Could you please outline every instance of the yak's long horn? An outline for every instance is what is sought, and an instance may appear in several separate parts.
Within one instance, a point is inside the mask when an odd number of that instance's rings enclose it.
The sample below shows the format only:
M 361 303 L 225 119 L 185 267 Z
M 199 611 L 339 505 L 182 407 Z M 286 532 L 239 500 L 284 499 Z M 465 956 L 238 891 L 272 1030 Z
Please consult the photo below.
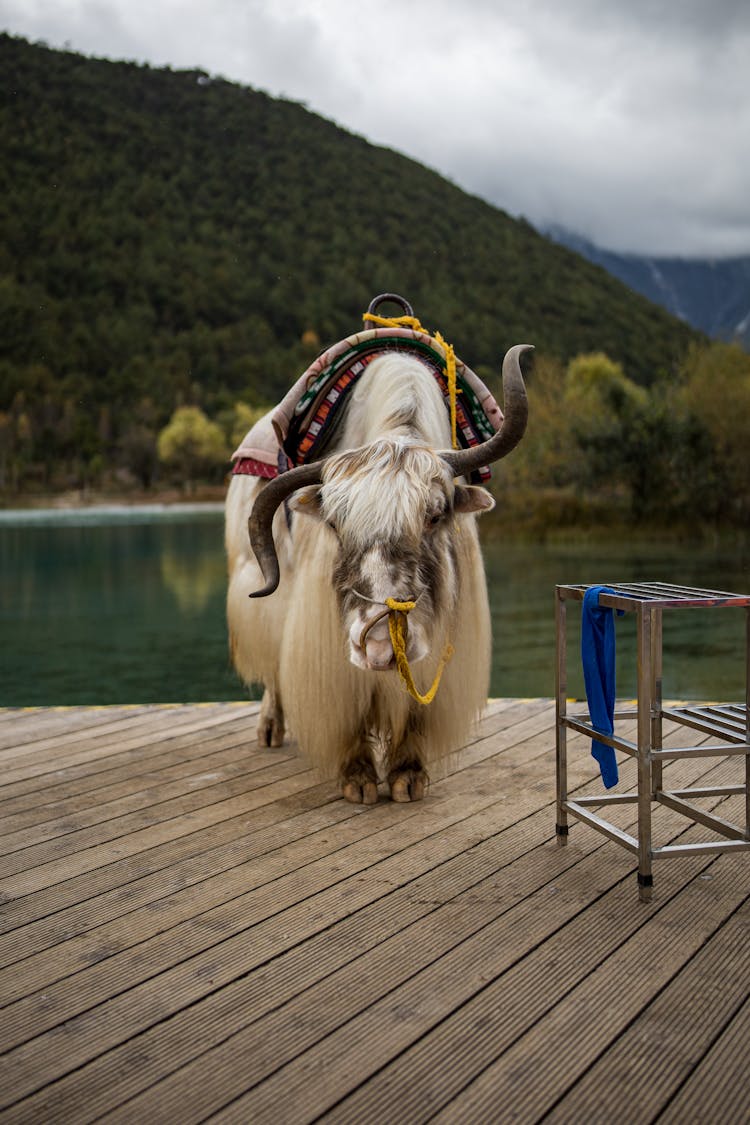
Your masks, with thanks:
M 503 370 L 504 420 L 499 430 L 489 439 L 480 445 L 460 450 L 441 450 L 438 455 L 452 467 L 455 476 L 466 475 L 479 468 L 490 464 L 506 456 L 519 443 L 525 432 L 528 415 L 528 402 L 520 362 L 521 355 L 534 349 L 532 345 L 520 344 L 508 349 L 503 362 Z
M 321 483 L 322 462 L 318 461 L 292 469 L 269 481 L 258 494 L 248 521 L 248 530 L 252 547 L 266 583 L 262 589 L 251 593 L 249 597 L 261 597 L 273 593 L 278 586 L 280 578 L 279 563 L 274 541 L 272 527 L 274 514 L 280 505 L 291 493 L 304 486 Z

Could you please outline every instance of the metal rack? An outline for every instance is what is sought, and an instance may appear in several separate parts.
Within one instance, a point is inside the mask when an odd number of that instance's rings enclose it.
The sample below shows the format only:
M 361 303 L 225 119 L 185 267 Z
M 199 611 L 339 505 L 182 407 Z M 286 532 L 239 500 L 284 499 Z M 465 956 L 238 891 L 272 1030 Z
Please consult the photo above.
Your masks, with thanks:
M 567 710 L 567 601 L 581 601 L 591 584 L 556 586 L 556 681 L 557 839 L 562 845 L 567 842 L 569 814 L 591 826 L 638 856 L 638 883 L 640 901 L 650 901 L 653 882 L 652 863 L 655 858 L 707 852 L 728 852 L 750 850 L 750 595 L 648 582 L 644 583 L 604 583 L 612 592 L 599 594 L 598 605 L 637 615 L 637 708 L 615 712 L 615 719 L 637 717 L 637 741 L 601 734 L 594 728 L 589 715 L 570 715 Z M 746 697 L 744 703 L 664 707 L 662 699 L 662 614 L 665 609 L 744 607 L 746 617 L 745 640 Z M 637 759 L 637 793 L 604 795 L 571 799 L 567 790 L 567 729 L 590 736 Z M 666 759 L 745 755 L 744 783 L 730 786 L 676 789 L 663 788 L 663 764 Z M 652 843 L 652 805 L 655 801 L 718 833 L 719 840 L 654 847 Z M 740 794 L 745 796 L 745 826 L 737 825 L 692 803 L 699 798 Z M 698 732 L 718 738 L 716 743 L 664 749 L 662 739 L 662 723 L 665 718 Z M 636 802 L 638 817 L 638 837 L 629 834 L 592 809 Z

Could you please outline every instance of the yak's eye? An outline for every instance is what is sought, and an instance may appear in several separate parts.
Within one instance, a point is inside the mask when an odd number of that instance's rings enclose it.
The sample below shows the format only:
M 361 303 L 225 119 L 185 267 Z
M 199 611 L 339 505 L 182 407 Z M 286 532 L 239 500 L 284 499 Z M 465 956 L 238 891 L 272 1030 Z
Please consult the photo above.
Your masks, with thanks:
M 431 514 L 428 513 L 426 522 L 429 527 L 434 527 L 438 525 L 442 518 L 443 514 L 440 510 L 440 512 L 434 512 Z

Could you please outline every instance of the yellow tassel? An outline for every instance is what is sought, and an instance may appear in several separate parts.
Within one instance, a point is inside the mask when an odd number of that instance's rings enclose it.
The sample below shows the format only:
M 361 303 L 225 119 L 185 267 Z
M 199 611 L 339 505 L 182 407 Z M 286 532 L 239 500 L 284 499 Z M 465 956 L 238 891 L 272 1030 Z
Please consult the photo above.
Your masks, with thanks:
M 391 642 L 399 672 L 408 691 L 416 701 L 423 705 L 431 703 L 437 692 L 445 666 L 453 655 L 454 649 L 450 643 L 446 644 L 433 684 L 424 695 L 419 692 L 414 682 L 406 654 L 407 614 L 416 606 L 414 601 L 400 602 L 392 598 L 387 598 L 385 603 L 390 611 L 388 624 Z
M 438 331 L 435 335 L 435 340 L 444 348 L 446 359 L 446 375 L 449 393 L 452 448 L 458 449 L 457 434 L 456 401 L 457 389 L 457 383 L 456 360 L 453 346 L 445 341 Z

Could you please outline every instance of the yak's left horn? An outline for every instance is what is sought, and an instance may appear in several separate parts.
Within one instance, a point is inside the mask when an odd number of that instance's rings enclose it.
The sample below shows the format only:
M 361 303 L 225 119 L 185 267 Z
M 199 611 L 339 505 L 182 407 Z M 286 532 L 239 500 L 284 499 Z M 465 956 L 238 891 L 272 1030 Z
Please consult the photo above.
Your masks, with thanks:
M 439 456 L 450 465 L 455 476 L 466 475 L 479 468 L 490 464 L 504 457 L 513 450 L 523 437 L 528 420 L 528 402 L 520 362 L 521 355 L 533 351 L 533 345 L 521 344 L 508 349 L 503 362 L 503 370 L 504 420 L 499 430 L 489 439 L 480 445 L 460 450 L 444 450 L 439 452 Z
M 248 528 L 251 545 L 266 583 L 262 589 L 250 593 L 250 597 L 266 596 L 274 592 L 278 586 L 280 578 L 279 562 L 273 537 L 273 517 L 280 504 L 295 491 L 301 487 L 321 483 L 322 462 L 318 461 L 294 468 L 269 481 L 258 494 L 248 521 Z

